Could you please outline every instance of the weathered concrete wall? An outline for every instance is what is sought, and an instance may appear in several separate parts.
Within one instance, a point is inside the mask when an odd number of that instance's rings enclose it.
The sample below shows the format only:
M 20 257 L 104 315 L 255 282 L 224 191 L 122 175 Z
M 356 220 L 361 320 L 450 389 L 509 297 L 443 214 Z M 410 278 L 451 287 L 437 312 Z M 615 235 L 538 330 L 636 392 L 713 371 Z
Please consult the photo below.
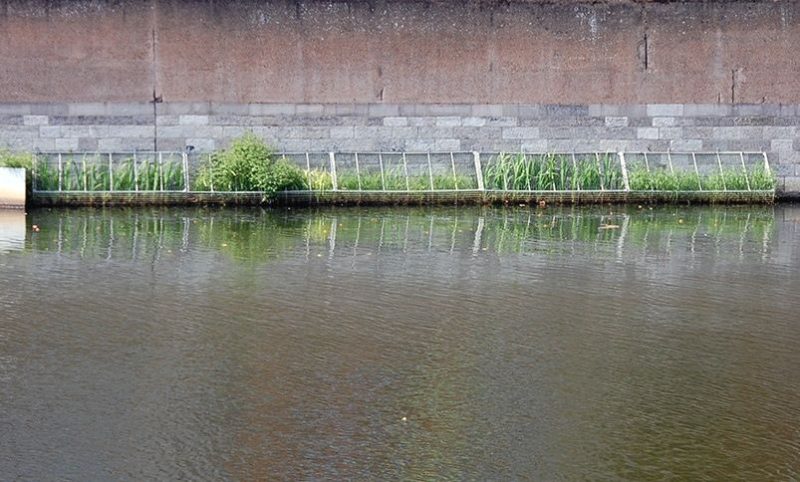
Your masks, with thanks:
M 531 152 L 560 151 L 703 151 L 732 150 L 767 151 L 773 164 L 782 164 L 784 171 L 794 172 L 800 165 L 800 105 L 756 104 L 647 104 L 643 105 L 603 104 L 554 105 L 546 104 L 304 104 L 161 103 L 157 105 L 158 115 L 153 117 L 151 103 L 0 104 L 0 147 L 25 150 L 68 151 L 182 150 L 190 146 L 201 152 L 226 147 L 231 139 L 251 131 L 283 151 L 518 151 L 522 149 Z
M 220 0 L 203 2 L 179 0 L 0 0 L 0 102 L 107 101 L 147 102 L 156 97 L 168 102 L 407 103 L 535 103 L 558 104 L 620 103 L 800 103 L 800 3 L 794 0 L 707 2 L 496 2 Z

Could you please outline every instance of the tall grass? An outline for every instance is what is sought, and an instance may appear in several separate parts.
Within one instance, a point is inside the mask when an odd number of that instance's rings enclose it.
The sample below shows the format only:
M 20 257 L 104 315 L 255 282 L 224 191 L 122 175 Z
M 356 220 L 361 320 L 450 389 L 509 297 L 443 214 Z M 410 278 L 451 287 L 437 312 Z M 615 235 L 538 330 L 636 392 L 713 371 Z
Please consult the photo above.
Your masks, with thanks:
M 489 161 L 484 172 L 484 185 L 486 189 L 507 190 L 531 190 L 536 191 L 622 189 L 622 171 L 614 155 L 608 154 L 576 157 L 564 154 L 529 154 L 521 153 L 515 154 L 501 153 Z
M 769 171 L 762 165 L 756 165 L 747 170 L 740 168 L 727 168 L 707 174 L 700 174 L 688 171 L 679 171 L 671 172 L 664 168 L 648 169 L 644 166 L 635 166 L 629 170 L 629 182 L 631 190 L 648 191 L 697 191 L 701 190 L 716 191 L 774 190 L 776 186 L 776 179 L 773 173 Z
M 105 156 L 77 157 L 67 156 L 61 161 L 60 188 L 64 191 L 154 191 L 183 190 L 185 186 L 183 167 L 183 162 L 174 159 L 158 161 L 157 159 L 143 158 L 135 159 L 131 157 L 120 159 L 114 159 L 110 166 Z M 53 159 L 42 158 L 37 161 L 35 167 L 36 189 L 43 191 L 59 191 L 59 176 L 58 163 Z

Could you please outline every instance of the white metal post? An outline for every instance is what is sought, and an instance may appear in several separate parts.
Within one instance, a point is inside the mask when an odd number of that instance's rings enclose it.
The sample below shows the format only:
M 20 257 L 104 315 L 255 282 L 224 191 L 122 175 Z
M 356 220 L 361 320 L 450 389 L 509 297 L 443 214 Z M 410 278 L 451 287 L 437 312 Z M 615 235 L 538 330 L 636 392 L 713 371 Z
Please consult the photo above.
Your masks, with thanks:
M 58 155 L 58 192 L 62 191 L 63 183 L 63 172 L 62 155 L 60 152 Z
M 698 185 L 699 190 L 702 191 L 703 190 L 702 186 L 699 172 L 698 167 L 696 161 L 696 157 L 694 152 L 691 153 L 695 172 L 697 177 Z
M 358 157 L 358 153 L 354 153 L 356 171 L 357 173 L 357 178 L 358 190 L 361 191 L 362 189 L 362 184 L 360 174 L 360 170 Z
M 624 191 L 630 191 L 629 179 L 624 152 L 618 152 L 622 172 Z
M 751 186 L 749 181 L 747 169 L 745 163 L 743 152 L 740 152 L 740 158 L 743 170 L 748 191 L 752 191 Z
M 405 177 L 406 191 L 410 191 L 409 179 L 408 175 L 407 162 L 406 154 L 407 153 L 403 152 L 402 156 L 404 172 Z
M 113 157 L 112 153 L 108 153 L 109 178 L 109 191 L 113 192 L 114 188 L 113 173 Z
M 134 151 L 133 156 L 133 167 L 134 177 L 135 191 L 139 191 L 138 169 L 138 163 L 136 151 Z
M 188 155 L 185 151 L 180 155 L 182 155 L 182 160 L 184 176 L 184 192 L 189 192 L 189 174 Z
M 478 188 L 478 190 L 483 191 L 485 190 L 484 181 L 482 173 L 482 168 L 481 164 L 480 153 L 476 151 L 473 152 L 473 157 L 476 176 Z
M 724 171 L 722 167 L 719 151 L 717 151 L 716 154 L 716 158 L 718 162 L 718 166 L 722 181 L 724 191 L 728 191 L 727 190 L 724 174 Z
M 434 184 L 432 171 L 431 156 L 429 151 L 427 154 L 427 161 L 428 165 L 429 177 L 431 191 L 435 190 L 434 189 Z
M 336 168 L 335 155 L 333 152 L 329 152 L 330 168 L 331 172 L 332 188 L 333 191 L 338 191 L 338 181 Z

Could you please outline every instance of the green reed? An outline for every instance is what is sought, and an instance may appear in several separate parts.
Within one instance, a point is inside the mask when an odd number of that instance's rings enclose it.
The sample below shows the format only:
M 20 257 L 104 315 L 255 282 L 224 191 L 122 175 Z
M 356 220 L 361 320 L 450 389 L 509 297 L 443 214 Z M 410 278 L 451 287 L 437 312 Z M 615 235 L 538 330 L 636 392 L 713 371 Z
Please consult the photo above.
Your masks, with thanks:
M 563 154 L 517 154 L 501 153 L 496 157 L 491 159 L 484 173 L 484 184 L 487 189 L 506 190 L 530 190 L 537 191 L 623 189 L 622 173 L 614 155 L 607 154 L 595 156 L 575 156 Z
M 629 182 L 631 190 L 640 191 L 737 191 L 760 190 L 774 190 L 776 185 L 775 176 L 762 165 L 757 165 L 747 170 L 740 168 L 727 168 L 707 174 L 700 174 L 689 171 L 671 171 L 665 168 L 648 169 L 644 166 L 635 166 L 629 170 Z

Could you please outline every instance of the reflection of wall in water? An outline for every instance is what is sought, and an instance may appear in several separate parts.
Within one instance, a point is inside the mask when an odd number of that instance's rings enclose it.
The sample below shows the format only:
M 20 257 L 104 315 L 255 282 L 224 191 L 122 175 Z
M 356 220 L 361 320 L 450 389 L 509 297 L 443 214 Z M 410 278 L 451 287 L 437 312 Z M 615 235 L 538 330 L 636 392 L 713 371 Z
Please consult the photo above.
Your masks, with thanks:
M 18 210 L 0 210 L 0 252 L 11 250 L 21 250 L 24 246 L 26 233 L 25 212 Z

